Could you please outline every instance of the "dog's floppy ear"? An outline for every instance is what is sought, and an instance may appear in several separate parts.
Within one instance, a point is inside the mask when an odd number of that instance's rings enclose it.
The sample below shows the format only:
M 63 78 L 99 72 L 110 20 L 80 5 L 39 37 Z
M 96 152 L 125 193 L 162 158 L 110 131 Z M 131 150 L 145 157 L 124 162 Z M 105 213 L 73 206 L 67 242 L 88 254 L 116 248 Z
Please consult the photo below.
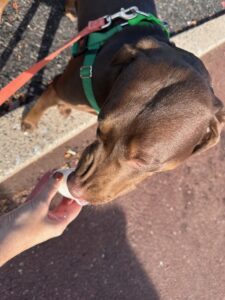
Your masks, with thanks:
M 223 108 L 221 108 L 215 115 L 213 119 L 211 120 L 206 132 L 202 138 L 196 146 L 194 147 L 193 154 L 202 152 L 212 147 L 218 143 L 220 139 L 220 134 L 223 127 L 225 123 L 225 109 Z
M 145 38 L 141 40 L 135 45 L 127 44 L 126 44 L 116 53 L 112 60 L 112 64 L 126 64 L 130 63 L 131 60 L 136 59 L 134 58 L 138 56 L 137 55 L 146 50 L 158 48 L 160 47 L 160 45 L 155 39 L 151 38 Z
M 220 123 L 221 123 L 225 124 L 225 107 L 223 105 L 221 100 L 219 100 L 216 96 L 216 102 L 215 107 L 216 111 L 215 113 L 216 117 Z
M 121 64 L 127 64 L 136 57 L 138 50 L 131 45 L 127 44 L 125 44 L 114 56 L 112 59 L 112 64 L 116 65 Z

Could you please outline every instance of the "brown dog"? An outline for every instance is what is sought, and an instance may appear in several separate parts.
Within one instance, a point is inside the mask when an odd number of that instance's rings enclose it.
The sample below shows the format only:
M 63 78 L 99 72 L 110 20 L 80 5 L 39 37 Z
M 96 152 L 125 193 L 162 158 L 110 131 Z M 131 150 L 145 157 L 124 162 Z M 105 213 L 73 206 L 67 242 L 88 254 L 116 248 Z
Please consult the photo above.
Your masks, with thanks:
M 215 96 L 212 88 L 209 75 L 202 62 L 192 54 L 177 47 L 169 42 L 159 26 L 155 25 L 151 28 L 144 26 L 138 26 L 128 27 L 111 38 L 103 47 L 97 56 L 93 71 L 93 83 L 95 95 L 101 108 L 96 139 L 84 152 L 75 171 L 69 178 L 69 189 L 74 196 L 88 201 L 93 204 L 100 204 L 111 200 L 117 196 L 129 190 L 143 179 L 154 173 L 173 169 L 190 156 L 205 150 L 215 145 L 219 140 L 221 130 L 225 120 L 225 113 L 222 102 Z M 32 110 L 27 114 L 22 122 L 23 129 L 34 129 L 45 109 L 52 105 L 58 105 L 63 114 L 68 114 L 72 105 L 79 107 L 86 103 L 84 94 L 79 76 L 79 69 L 82 64 L 83 57 L 71 59 L 64 73 L 56 78 L 53 82 L 38 100 Z M 122 6 L 126 8 L 132 5 L 139 6 L 140 10 L 156 14 L 153 1 L 110 1 L 96 0 L 94 5 L 88 0 L 77 1 L 79 29 L 83 28 L 89 20 L 119 11 Z

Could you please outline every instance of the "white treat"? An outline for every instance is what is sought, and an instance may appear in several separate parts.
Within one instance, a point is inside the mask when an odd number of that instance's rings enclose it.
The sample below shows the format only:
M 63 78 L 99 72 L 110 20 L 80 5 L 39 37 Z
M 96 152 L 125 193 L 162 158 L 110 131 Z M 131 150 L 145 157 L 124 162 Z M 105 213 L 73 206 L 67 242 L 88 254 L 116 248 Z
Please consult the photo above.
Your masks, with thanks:
M 59 172 L 63 174 L 63 178 L 59 187 L 58 192 L 63 196 L 67 198 L 75 200 L 80 206 L 84 206 L 90 203 L 82 199 L 76 198 L 71 194 L 68 188 L 67 181 L 68 176 L 73 172 L 76 170 L 73 168 L 69 168 L 67 169 L 59 169 L 54 172 Z

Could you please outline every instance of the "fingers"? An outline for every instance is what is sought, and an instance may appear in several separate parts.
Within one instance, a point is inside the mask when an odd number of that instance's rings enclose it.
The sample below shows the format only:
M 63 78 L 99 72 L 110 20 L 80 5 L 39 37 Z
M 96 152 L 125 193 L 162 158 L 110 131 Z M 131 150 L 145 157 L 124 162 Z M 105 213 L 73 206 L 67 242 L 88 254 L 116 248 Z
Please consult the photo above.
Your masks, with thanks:
M 53 210 L 48 214 L 49 217 L 59 221 L 65 223 L 65 227 L 66 226 L 76 218 L 79 214 L 82 208 L 81 206 L 77 204 L 74 200 L 66 199 L 68 198 L 63 198 L 59 205 Z
M 67 225 L 71 223 L 80 213 L 82 209 L 83 208 L 74 201 L 70 203 L 68 209 L 67 221 Z

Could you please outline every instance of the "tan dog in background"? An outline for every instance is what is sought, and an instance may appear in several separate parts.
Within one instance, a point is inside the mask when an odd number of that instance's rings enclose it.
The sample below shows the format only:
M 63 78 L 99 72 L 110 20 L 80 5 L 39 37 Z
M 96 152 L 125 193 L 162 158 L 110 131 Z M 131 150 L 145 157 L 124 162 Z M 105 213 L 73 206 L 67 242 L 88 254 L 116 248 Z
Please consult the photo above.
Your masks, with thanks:
M 4 13 L 4 10 L 7 5 L 9 1 L 10 0 L 0 0 L 0 20 L 1 22 L 3 11 Z

